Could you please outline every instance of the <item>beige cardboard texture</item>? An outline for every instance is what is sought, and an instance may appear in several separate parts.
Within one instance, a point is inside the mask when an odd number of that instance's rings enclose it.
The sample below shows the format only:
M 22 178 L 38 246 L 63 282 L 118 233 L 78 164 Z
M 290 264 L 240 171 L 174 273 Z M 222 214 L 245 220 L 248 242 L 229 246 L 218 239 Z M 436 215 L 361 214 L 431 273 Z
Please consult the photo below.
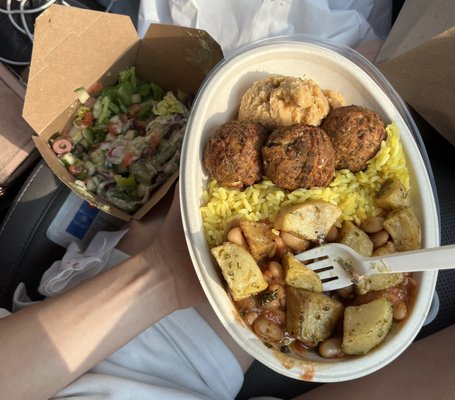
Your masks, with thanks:
M 443 136 L 455 146 L 455 110 L 453 106 L 455 99 L 455 10 L 453 0 L 412 0 L 405 3 L 381 51 L 375 61 L 378 67 L 404 99 Z
M 78 98 L 73 91 L 80 86 L 88 87 L 99 79 L 126 50 L 139 40 L 133 24 L 129 17 L 101 12 L 87 11 L 79 8 L 54 5 L 40 15 L 37 19 L 35 27 L 35 38 L 33 49 L 24 110 L 24 117 L 38 134 L 40 133 L 72 103 Z
M 449 29 L 455 25 L 455 9 L 453 0 L 414 0 L 405 2 L 381 50 L 376 59 L 376 63 L 381 63 L 392 59 L 430 40 L 434 37 Z
M 135 66 L 137 74 L 141 79 L 157 83 L 165 89 L 173 91 L 177 94 L 186 94 L 190 97 L 194 96 L 207 74 L 223 57 L 220 46 L 204 31 L 189 28 L 156 24 L 151 26 L 143 40 L 139 39 L 132 23 L 129 17 L 113 14 L 56 5 L 52 5 L 37 18 L 29 81 L 26 94 L 23 113 L 24 117 L 38 135 L 33 138 L 37 148 L 55 174 L 76 193 L 97 207 L 108 213 L 125 220 L 140 218 L 163 197 L 178 177 L 177 173 L 153 192 L 149 201 L 132 216 L 111 205 L 98 196 L 91 195 L 75 184 L 75 179 L 59 161 L 48 145 L 48 139 L 56 132 L 60 132 L 71 124 L 71 116 L 79 104 L 74 89 L 81 87 L 88 88 L 100 80 L 105 86 L 115 83 L 119 72 L 130 66 Z
M 4 65 L 0 64 L 0 172 L 0 197 L 5 189 L 16 177 L 20 172 L 38 158 L 32 138 L 33 131 L 27 124 L 22 117 L 21 112 L 23 105 L 23 99 L 25 92 L 25 87 L 20 84 L 18 80 Z
M 171 25 L 152 25 L 144 37 L 138 58 L 137 67 L 137 74 L 151 81 L 159 81 L 162 86 L 174 91 L 182 91 L 189 94 L 195 94 L 205 77 L 217 62 L 221 60 L 223 56 L 220 46 L 203 30 L 185 28 Z M 173 60 L 164 64 L 161 60 Z

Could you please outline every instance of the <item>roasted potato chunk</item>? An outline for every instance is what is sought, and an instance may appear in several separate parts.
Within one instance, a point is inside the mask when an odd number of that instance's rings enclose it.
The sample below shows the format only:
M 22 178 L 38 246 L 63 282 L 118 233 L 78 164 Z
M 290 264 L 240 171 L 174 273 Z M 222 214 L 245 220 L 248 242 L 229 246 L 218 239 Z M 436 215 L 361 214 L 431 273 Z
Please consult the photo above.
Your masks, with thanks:
M 389 212 L 389 213 L 384 221 L 384 227 L 390 235 L 397 251 L 407 251 L 416 250 L 421 247 L 421 230 L 419 222 L 412 210 L 408 208 L 403 208 Z
M 296 236 L 312 241 L 322 242 L 325 238 L 333 225 L 341 214 L 342 210 L 338 207 L 322 200 L 308 200 L 303 203 L 280 209 L 274 220 L 274 228 L 280 230 L 292 233 Z
M 404 277 L 402 273 L 386 273 L 382 274 L 379 274 L 367 276 L 362 276 L 358 279 L 358 283 L 355 284 L 356 292 L 361 295 L 366 293 L 370 291 L 376 291 L 386 289 L 395 286 L 399 284 L 403 281 Z
M 259 261 L 263 259 L 272 257 L 275 253 L 276 246 L 270 224 L 263 222 L 256 222 L 245 220 L 240 220 L 240 227 L 247 242 L 252 256 L 255 260 Z
M 301 262 L 293 257 L 292 253 L 288 252 L 283 257 L 282 265 L 283 265 L 285 276 L 285 283 L 296 288 L 309 290 L 315 292 L 323 292 L 322 283 L 317 273 L 307 267 Z
M 385 180 L 376 196 L 376 205 L 381 208 L 386 209 L 393 209 L 405 207 L 410 207 L 410 199 L 407 191 L 404 187 L 399 179 L 395 177 Z
M 329 337 L 342 316 L 344 308 L 342 303 L 322 293 L 317 293 L 302 289 L 298 289 L 291 286 L 287 286 L 286 291 L 286 297 L 287 301 L 286 312 L 287 329 L 290 334 L 295 336 L 300 340 L 308 343 L 318 343 L 323 341 Z
M 365 354 L 378 345 L 384 340 L 391 328 L 393 319 L 393 308 L 391 303 L 387 300 L 383 298 L 378 299 L 359 306 L 350 306 L 346 307 L 344 315 L 343 334 L 342 349 L 345 354 L 354 355 L 358 355 Z
M 342 226 L 340 233 L 339 242 L 344 244 L 350 247 L 360 254 L 367 257 L 371 257 L 373 250 L 373 244 L 367 234 L 355 225 L 350 221 L 345 221 Z
M 251 295 L 256 294 L 266 289 L 268 284 L 255 260 L 247 250 L 236 244 L 227 242 L 219 246 L 212 248 L 211 251 L 221 269 L 223 276 L 227 283 L 234 301 L 239 301 Z

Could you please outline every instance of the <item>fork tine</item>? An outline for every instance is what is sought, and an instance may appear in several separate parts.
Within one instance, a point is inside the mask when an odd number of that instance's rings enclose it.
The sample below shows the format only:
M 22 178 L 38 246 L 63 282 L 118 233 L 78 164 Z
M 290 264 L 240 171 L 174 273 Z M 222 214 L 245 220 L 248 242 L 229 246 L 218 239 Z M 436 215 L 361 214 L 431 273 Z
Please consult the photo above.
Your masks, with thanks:
M 339 273 L 338 275 L 337 269 L 336 262 L 330 259 L 325 259 L 309 264 L 305 266 L 316 272 L 323 283 L 328 279 L 332 280 L 334 278 L 339 278 Z
M 306 251 L 296 255 L 294 257 L 305 264 L 307 268 L 309 268 L 317 273 L 323 284 L 323 291 L 330 291 L 349 286 L 353 283 L 351 274 L 347 269 L 348 265 L 351 269 L 354 264 L 351 259 L 352 251 L 349 247 L 341 244 L 326 244 Z
M 344 277 L 338 277 L 338 279 L 335 279 L 328 281 L 323 282 L 323 292 L 327 292 L 347 287 L 353 284 L 352 283 L 352 282 Z
M 326 250 L 323 245 L 319 247 L 316 247 L 312 249 L 308 250 L 305 251 L 294 256 L 294 257 L 300 261 L 307 261 L 322 257 L 328 257 L 327 253 L 326 255 Z
M 305 264 L 306 267 L 311 269 L 314 271 L 319 272 L 316 270 L 323 269 L 328 267 L 332 267 L 333 268 L 336 263 L 335 261 L 329 258 L 324 258 L 326 259 L 319 260 L 311 263 Z
M 327 270 L 320 272 L 318 272 L 318 275 L 321 280 L 323 284 L 327 281 L 329 280 L 333 280 L 334 278 L 338 278 L 339 280 L 338 274 L 332 269 L 328 270 Z

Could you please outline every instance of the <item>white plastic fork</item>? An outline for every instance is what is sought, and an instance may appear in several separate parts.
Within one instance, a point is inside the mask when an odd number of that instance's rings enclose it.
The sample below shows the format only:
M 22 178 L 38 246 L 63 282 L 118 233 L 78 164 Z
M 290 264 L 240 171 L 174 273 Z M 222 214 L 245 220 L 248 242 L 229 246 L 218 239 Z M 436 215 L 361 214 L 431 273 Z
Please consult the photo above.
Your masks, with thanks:
M 297 259 L 305 263 L 307 267 L 317 272 L 323 284 L 323 291 L 329 291 L 347 287 L 364 275 L 373 275 L 381 273 L 406 272 L 447 269 L 455 268 L 455 245 L 451 245 L 390 254 L 376 257 L 364 257 L 348 246 L 338 243 L 329 243 L 293 256 Z

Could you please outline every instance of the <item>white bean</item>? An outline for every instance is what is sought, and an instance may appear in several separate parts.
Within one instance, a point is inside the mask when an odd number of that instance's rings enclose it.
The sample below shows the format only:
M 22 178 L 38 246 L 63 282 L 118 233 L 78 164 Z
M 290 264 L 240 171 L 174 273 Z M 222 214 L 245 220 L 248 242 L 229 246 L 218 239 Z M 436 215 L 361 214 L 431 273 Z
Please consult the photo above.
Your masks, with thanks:
M 378 216 L 376 217 L 371 217 L 366 219 L 361 223 L 360 228 L 366 232 L 367 233 L 374 233 L 379 231 L 384 228 L 383 227 L 384 218 Z
M 325 241 L 328 242 L 336 242 L 338 239 L 339 233 L 339 229 L 334 225 L 333 225 L 328 232 L 325 238 Z
M 283 281 L 284 277 L 284 273 L 283 268 L 281 264 L 275 261 L 271 261 L 263 272 L 263 274 L 267 281 L 276 281 L 280 282 Z
M 268 319 L 280 326 L 283 326 L 286 320 L 286 314 L 283 310 L 279 309 L 276 309 L 272 310 L 267 310 L 263 315 Z
M 319 352 L 322 357 L 327 358 L 334 358 L 339 357 L 344 354 L 343 353 L 341 345 L 342 341 L 342 338 L 338 337 L 333 337 L 324 341 L 319 344 Z
M 379 256 L 384 255 L 391 254 L 395 252 L 395 246 L 393 242 L 389 240 L 383 245 L 375 249 L 374 250 L 372 256 Z
M 284 306 L 285 290 L 283 286 L 275 282 L 270 284 L 268 288 L 262 295 L 264 300 L 263 304 L 263 308 L 268 310 L 273 309 L 279 308 L 280 306 Z
M 280 259 L 283 257 L 288 250 L 286 245 L 285 245 L 283 240 L 280 236 L 276 236 L 274 237 L 275 245 L 275 256 L 279 258 Z
M 243 319 L 247 325 L 251 326 L 257 318 L 258 316 L 259 315 L 255 312 L 247 312 L 243 317 Z
M 231 229 L 230 229 L 228 233 L 227 234 L 227 241 L 231 242 L 232 243 L 237 244 L 243 247 L 248 250 L 250 248 L 249 247 L 246 240 L 240 227 L 235 227 Z
M 373 248 L 376 249 L 386 244 L 389 238 L 389 234 L 385 229 L 381 229 L 380 231 L 372 233 L 369 236 L 373 244 Z
M 282 328 L 276 324 L 269 320 L 263 316 L 259 316 L 255 321 L 253 325 L 253 330 L 254 328 L 255 333 L 267 341 L 277 342 L 281 340 L 284 336 L 284 332 Z
M 408 311 L 407 306 L 405 302 L 401 300 L 402 301 L 398 301 L 393 304 L 393 318 L 396 320 L 401 320 L 407 317 Z
M 280 235 L 285 245 L 294 252 L 297 253 L 302 252 L 308 249 L 310 245 L 310 241 L 306 240 L 307 239 L 300 238 L 290 233 L 282 231 Z
M 245 298 L 235 302 L 237 309 L 242 310 L 249 310 L 257 308 L 258 306 L 256 298 L 253 296 L 249 296 Z

